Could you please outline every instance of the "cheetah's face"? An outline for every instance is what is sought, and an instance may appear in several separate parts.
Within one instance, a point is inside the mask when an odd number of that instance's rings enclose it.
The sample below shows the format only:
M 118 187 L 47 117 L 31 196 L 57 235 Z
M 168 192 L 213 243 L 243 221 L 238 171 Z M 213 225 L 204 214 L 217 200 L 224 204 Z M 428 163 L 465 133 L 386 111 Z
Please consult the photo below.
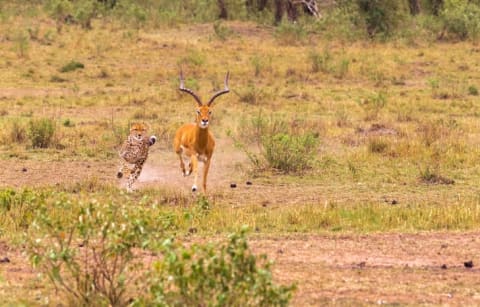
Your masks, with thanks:
M 147 128 L 145 124 L 139 123 L 140 124 L 136 123 L 137 124 L 132 124 L 130 131 L 130 135 L 134 138 L 138 140 L 142 140 L 143 138 L 147 136 Z

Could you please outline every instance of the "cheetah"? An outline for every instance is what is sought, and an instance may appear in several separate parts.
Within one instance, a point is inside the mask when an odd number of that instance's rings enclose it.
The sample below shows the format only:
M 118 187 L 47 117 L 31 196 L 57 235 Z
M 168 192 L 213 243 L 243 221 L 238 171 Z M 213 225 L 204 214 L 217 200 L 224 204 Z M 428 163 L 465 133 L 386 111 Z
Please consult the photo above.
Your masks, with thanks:
M 127 181 L 127 191 L 132 192 L 134 183 L 138 178 L 142 170 L 144 164 L 147 159 L 149 151 L 149 147 L 153 145 L 156 141 L 156 137 L 152 136 L 148 137 L 147 132 L 147 126 L 142 123 L 133 123 L 131 126 L 129 135 L 119 151 L 119 155 L 121 159 L 121 166 L 117 173 L 117 178 L 122 178 L 124 173 L 124 172 L 129 174 Z

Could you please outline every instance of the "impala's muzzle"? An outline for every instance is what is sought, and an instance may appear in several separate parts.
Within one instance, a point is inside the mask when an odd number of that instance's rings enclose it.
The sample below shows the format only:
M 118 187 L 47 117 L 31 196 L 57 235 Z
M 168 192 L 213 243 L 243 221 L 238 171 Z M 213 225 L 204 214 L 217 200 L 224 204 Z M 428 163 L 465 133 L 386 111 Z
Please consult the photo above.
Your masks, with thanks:
M 209 120 L 207 119 L 202 119 L 200 122 L 200 127 L 203 128 L 207 128 L 209 123 Z

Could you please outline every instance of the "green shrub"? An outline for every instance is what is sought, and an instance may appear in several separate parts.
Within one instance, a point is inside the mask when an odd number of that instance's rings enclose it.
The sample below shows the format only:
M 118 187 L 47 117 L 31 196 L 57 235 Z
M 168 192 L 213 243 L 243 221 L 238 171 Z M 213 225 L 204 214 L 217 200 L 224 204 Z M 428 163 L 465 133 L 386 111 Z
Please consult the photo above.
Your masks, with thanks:
M 67 120 L 66 118 L 63 122 L 63 126 L 68 127 L 73 127 L 76 125 L 71 120 L 67 118 Z
M 264 156 L 270 167 L 287 173 L 294 172 L 302 172 L 311 167 L 311 163 L 314 158 L 318 143 L 317 137 L 312 133 L 307 133 L 299 135 L 291 135 L 283 133 L 279 133 L 262 137 L 262 143 L 264 150 Z
M 213 25 L 214 32 L 217 38 L 222 41 L 226 41 L 233 33 L 233 31 L 228 27 L 223 24 L 221 20 L 218 20 L 214 22 Z
M 263 255 L 259 257 L 254 255 L 249 248 L 246 237 L 246 229 L 244 228 L 238 233 L 230 235 L 228 243 L 217 245 L 199 245 L 195 244 L 187 248 L 175 246 L 170 240 L 164 241 L 164 259 L 155 263 L 153 271 L 149 276 L 150 296 L 136 302 L 135 306 L 287 306 L 295 286 L 278 286 L 272 282 L 271 265 Z
M 237 90 L 234 90 L 234 93 L 238 96 L 240 101 L 245 103 L 254 105 L 258 104 L 264 99 L 266 94 L 265 93 L 263 89 L 255 85 L 255 82 L 251 81 L 249 81 L 246 87 L 241 88 Z
M 59 69 L 59 71 L 63 73 L 68 72 L 70 72 L 78 69 L 82 69 L 85 67 L 84 64 L 81 63 L 77 61 L 71 60 L 73 61 L 71 61 Z
M 479 92 L 477 87 L 473 85 L 472 85 L 468 87 L 468 91 L 469 95 L 476 96 L 478 96 Z
M 387 93 L 384 91 L 380 91 L 374 93 L 370 95 L 366 98 L 358 101 L 359 106 L 364 110 L 365 116 L 365 120 L 373 120 L 377 118 L 380 111 L 386 106 L 387 102 Z
M 42 193 L 33 193 L 32 191 L 28 190 L 17 191 L 9 189 L 0 190 L 0 236 L 3 236 L 9 233 L 14 233 L 14 232 L 27 230 L 33 221 L 35 212 L 39 205 L 44 202 L 44 197 Z
M 129 299 L 126 292 L 141 276 L 135 270 L 142 268 L 142 263 L 134 253 L 134 248 L 146 248 L 150 242 L 156 242 L 155 236 L 163 234 L 161 230 L 156 228 L 157 223 L 152 220 L 150 215 L 143 209 L 129 210 L 117 204 L 100 204 L 94 201 L 87 204 L 75 203 L 68 201 L 58 201 L 39 211 L 31 229 L 26 238 L 29 256 L 34 266 L 47 276 L 49 280 L 58 289 L 66 295 L 70 301 L 68 305 L 83 306 L 102 306 L 106 305 L 115 306 L 126 306 Z
M 314 26 L 316 32 L 319 32 L 329 40 L 342 39 L 352 41 L 362 39 L 367 37 L 366 25 L 363 17 L 354 1 L 346 0 L 339 0 L 337 5 L 331 7 L 323 17 L 317 20 Z
M 369 152 L 374 153 L 384 153 L 389 147 L 389 143 L 385 140 L 381 138 L 372 138 L 369 140 L 368 147 Z
M 300 173 L 308 170 L 316 159 L 316 152 L 319 143 L 318 132 L 311 129 L 312 123 L 308 123 L 301 120 L 293 120 L 289 122 L 282 119 L 274 118 L 265 118 L 260 111 L 259 115 L 254 117 L 249 121 L 242 123 L 242 127 L 241 134 L 238 139 L 230 132 L 228 134 L 233 139 L 235 146 L 241 150 L 246 154 L 253 166 L 255 171 L 259 171 L 267 169 L 274 169 L 286 173 Z M 250 149 L 251 144 L 258 146 L 258 151 L 254 151 Z
M 320 71 L 324 73 L 328 73 L 329 72 L 331 68 L 332 56 L 328 48 L 325 48 L 322 53 L 316 52 L 318 51 L 313 50 L 309 53 L 308 58 L 311 64 L 311 71 L 315 73 Z
M 82 28 L 91 29 L 91 23 L 92 19 L 96 17 L 98 13 L 98 8 L 100 4 L 98 0 L 84 0 L 82 1 L 76 1 L 74 9 L 73 16 L 76 22 L 80 24 Z
M 399 27 L 405 22 L 409 14 L 407 1 L 399 0 L 356 0 L 360 14 L 364 17 L 367 32 L 370 37 L 376 37 L 385 38 L 391 36 L 396 30 Z
M 446 0 L 445 3 L 444 8 L 441 14 L 441 18 L 443 22 L 445 31 L 449 34 L 453 35 L 457 38 L 463 40 L 469 38 L 474 41 L 478 40 L 480 36 L 480 6 L 469 1 L 465 0 Z
M 55 123 L 53 120 L 45 118 L 40 119 L 34 119 L 29 122 L 28 130 L 27 134 L 31 142 L 32 147 L 37 148 L 46 148 L 52 145 L 53 138 L 55 131 Z

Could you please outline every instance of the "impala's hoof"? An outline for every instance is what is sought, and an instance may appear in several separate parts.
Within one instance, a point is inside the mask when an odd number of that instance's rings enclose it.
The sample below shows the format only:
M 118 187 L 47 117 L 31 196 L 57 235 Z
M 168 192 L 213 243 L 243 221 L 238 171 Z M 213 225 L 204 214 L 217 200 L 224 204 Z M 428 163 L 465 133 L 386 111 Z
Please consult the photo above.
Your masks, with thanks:
M 193 185 L 192 188 L 192 192 L 196 192 L 198 189 L 196 185 Z

